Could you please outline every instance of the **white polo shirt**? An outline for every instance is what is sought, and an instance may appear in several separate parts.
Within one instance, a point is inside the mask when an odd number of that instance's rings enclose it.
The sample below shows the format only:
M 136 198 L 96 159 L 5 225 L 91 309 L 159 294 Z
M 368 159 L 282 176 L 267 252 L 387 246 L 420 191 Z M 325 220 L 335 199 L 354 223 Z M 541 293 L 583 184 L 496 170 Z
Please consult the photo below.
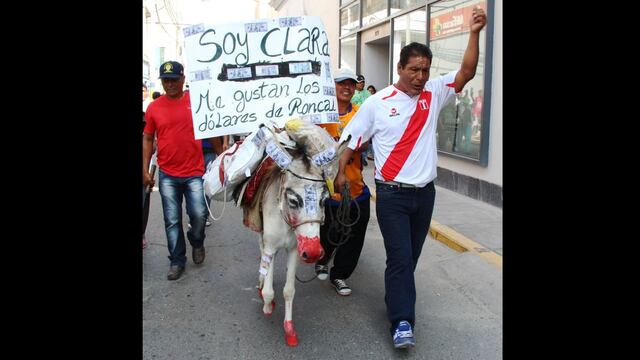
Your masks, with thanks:
M 438 116 L 443 106 L 455 96 L 455 77 L 458 71 L 453 71 L 441 77 L 427 81 L 421 94 L 411 97 L 399 90 L 393 85 L 386 87 L 368 98 L 362 105 L 352 120 L 343 131 L 340 141 L 344 141 L 348 135 L 353 135 L 347 147 L 355 150 L 368 140 L 373 138 L 373 147 L 375 159 L 375 178 L 384 181 L 394 181 L 422 187 L 435 179 L 437 166 L 436 127 Z

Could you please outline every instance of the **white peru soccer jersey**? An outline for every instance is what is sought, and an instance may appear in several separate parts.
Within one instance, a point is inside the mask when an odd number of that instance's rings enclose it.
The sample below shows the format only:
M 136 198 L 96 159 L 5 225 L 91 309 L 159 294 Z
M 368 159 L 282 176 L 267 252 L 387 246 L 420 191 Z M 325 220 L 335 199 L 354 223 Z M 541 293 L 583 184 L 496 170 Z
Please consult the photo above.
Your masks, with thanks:
M 394 181 L 423 187 L 436 178 L 437 157 L 436 136 L 435 138 L 437 118 L 443 106 L 455 96 L 455 77 L 458 71 L 453 71 L 441 77 L 427 81 L 421 94 L 411 97 L 399 90 L 393 85 L 386 87 L 368 98 L 362 105 L 352 120 L 343 131 L 340 141 L 345 140 L 350 133 L 352 137 L 347 147 L 355 150 L 372 137 L 375 160 L 375 178 L 384 181 Z

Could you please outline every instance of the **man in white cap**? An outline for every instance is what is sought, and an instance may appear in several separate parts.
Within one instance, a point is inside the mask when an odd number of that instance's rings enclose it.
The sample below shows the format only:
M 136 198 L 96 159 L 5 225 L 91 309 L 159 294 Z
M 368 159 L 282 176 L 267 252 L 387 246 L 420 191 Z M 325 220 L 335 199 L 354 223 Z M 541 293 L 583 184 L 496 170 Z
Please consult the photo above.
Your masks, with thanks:
M 326 200 L 325 207 L 325 221 L 320 230 L 321 243 L 326 254 L 324 258 L 317 262 L 315 268 L 319 280 L 325 280 L 330 272 L 330 281 L 339 295 L 346 296 L 351 294 L 351 288 L 347 285 L 345 280 L 349 278 L 357 265 L 364 241 L 367 226 L 370 216 L 370 192 L 363 180 L 361 158 L 360 151 L 355 151 L 345 169 L 351 199 L 349 217 L 346 223 L 350 224 L 357 220 L 351 227 L 350 236 L 344 239 L 342 237 L 343 232 L 334 219 L 337 219 L 337 211 L 342 199 L 341 193 L 343 189 L 336 189 L 337 193 L 331 194 L 331 198 Z M 341 137 L 342 131 L 355 115 L 359 106 L 351 103 L 356 83 L 356 75 L 349 69 L 339 69 L 334 75 L 340 123 L 318 124 L 337 140 Z M 333 265 L 329 273 L 328 264 L 334 251 Z

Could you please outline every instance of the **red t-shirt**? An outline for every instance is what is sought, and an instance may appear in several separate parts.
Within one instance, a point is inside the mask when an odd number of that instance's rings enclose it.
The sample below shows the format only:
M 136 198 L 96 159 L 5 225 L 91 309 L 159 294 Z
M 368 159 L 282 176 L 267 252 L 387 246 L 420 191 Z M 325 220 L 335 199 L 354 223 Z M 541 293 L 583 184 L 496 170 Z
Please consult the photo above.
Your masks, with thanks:
M 157 160 L 160 169 L 167 174 L 176 177 L 183 177 L 202 176 L 204 172 L 204 159 L 202 149 L 201 140 L 195 140 L 191 110 L 189 92 L 185 92 L 181 99 L 171 99 L 167 96 L 161 96 L 149 105 L 145 114 L 146 124 L 143 133 L 152 135 L 157 132 L 158 155 Z

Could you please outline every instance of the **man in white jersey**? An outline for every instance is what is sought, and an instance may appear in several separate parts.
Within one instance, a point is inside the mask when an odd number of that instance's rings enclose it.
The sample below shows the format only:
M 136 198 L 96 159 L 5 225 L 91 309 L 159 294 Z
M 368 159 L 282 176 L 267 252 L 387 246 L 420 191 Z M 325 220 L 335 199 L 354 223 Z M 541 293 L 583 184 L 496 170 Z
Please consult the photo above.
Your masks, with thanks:
M 376 93 L 363 103 L 356 115 L 343 131 L 340 141 L 344 141 L 351 134 L 351 139 L 340 160 L 340 168 L 335 180 L 335 191 L 339 192 L 347 181 L 344 170 L 354 151 L 371 139 L 375 156 L 376 207 L 377 219 L 383 236 L 387 258 L 385 274 L 385 300 L 394 348 L 404 348 L 416 345 L 412 330 L 415 325 L 415 307 L 416 295 L 414 273 L 430 224 L 435 198 L 435 189 L 433 181 L 436 177 L 437 154 L 435 133 L 438 116 L 443 106 L 462 90 L 465 84 L 475 76 L 479 52 L 479 33 L 486 24 L 486 14 L 478 7 L 473 10 L 469 38 L 460 69 L 433 80 L 428 79 L 433 54 L 425 44 L 412 43 L 402 48 L 397 66 L 398 82 Z

